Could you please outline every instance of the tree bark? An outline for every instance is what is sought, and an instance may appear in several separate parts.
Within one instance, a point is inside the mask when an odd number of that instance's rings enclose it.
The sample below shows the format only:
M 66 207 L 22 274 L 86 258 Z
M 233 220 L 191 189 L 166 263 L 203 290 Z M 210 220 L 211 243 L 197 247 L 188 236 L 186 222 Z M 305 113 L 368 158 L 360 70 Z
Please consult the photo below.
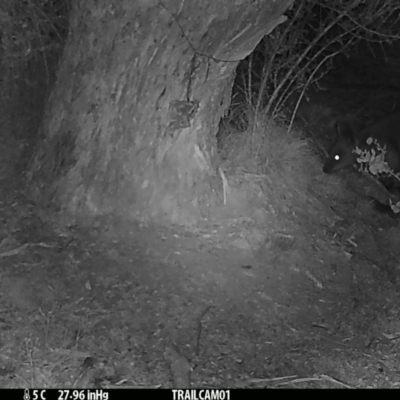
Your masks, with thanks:
M 221 179 L 216 169 L 217 159 L 215 141 L 219 120 L 229 105 L 236 64 L 251 52 L 264 35 L 286 19 L 281 15 L 292 1 L 210 0 L 141 0 L 73 0 L 70 22 L 70 32 L 61 62 L 56 84 L 48 102 L 37 147 L 28 170 L 28 185 L 34 199 L 54 202 L 70 212 L 98 214 L 109 212 L 144 220 L 161 219 L 181 224 L 190 224 L 212 214 L 213 207 L 221 201 Z

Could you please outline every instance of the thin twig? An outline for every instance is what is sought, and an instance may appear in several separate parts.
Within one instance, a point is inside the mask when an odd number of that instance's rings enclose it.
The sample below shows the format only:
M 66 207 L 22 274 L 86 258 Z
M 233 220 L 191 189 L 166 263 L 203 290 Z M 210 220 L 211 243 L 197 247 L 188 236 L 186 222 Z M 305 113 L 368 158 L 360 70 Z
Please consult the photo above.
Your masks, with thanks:
M 292 376 L 287 376 L 272 378 L 252 379 L 247 382 L 251 383 L 258 383 L 271 382 L 288 379 L 292 379 L 297 377 L 297 375 L 290 375 Z
M 356 388 L 336 379 L 326 375 L 321 375 L 317 377 L 303 378 L 299 378 L 286 382 L 279 383 L 278 386 L 288 386 L 286 385 L 301 383 L 315 381 L 327 381 L 335 383 L 340 385 L 346 388 L 351 389 Z
M 201 314 L 198 320 L 197 335 L 196 340 L 195 355 L 198 357 L 200 353 L 200 347 L 202 328 L 202 320 L 206 314 L 212 307 L 212 304 L 205 308 L 205 309 Z

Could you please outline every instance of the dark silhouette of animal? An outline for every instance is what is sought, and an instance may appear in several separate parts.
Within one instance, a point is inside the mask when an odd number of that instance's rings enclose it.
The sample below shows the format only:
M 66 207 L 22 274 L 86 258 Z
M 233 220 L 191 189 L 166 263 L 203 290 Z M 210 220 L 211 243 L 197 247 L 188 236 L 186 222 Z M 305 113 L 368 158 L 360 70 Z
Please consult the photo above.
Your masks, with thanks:
M 392 193 L 400 194 L 400 113 L 387 116 L 380 120 L 358 131 L 353 128 L 349 122 L 338 122 L 336 127 L 337 131 L 337 139 L 329 153 L 328 157 L 323 167 L 324 173 L 331 173 L 354 166 L 359 170 L 367 172 L 378 180 Z

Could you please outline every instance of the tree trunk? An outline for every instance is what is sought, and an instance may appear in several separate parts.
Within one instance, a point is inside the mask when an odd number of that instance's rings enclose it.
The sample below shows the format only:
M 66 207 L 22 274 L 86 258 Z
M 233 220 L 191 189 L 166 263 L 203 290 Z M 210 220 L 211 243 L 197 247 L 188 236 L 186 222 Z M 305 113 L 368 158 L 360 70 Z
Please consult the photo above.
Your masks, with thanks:
M 194 223 L 200 218 L 208 217 L 216 204 L 221 201 L 221 180 L 216 167 L 217 162 L 215 140 L 219 121 L 229 104 L 236 63 L 251 52 L 262 37 L 286 19 L 281 15 L 292 1 L 208 0 L 165 1 L 153 0 L 142 1 L 122 0 L 73 0 L 69 34 L 56 83 L 47 105 L 38 143 L 27 174 L 29 186 L 34 199 L 55 202 L 68 211 L 98 214 L 110 212 L 141 219 L 163 219 L 182 224 Z

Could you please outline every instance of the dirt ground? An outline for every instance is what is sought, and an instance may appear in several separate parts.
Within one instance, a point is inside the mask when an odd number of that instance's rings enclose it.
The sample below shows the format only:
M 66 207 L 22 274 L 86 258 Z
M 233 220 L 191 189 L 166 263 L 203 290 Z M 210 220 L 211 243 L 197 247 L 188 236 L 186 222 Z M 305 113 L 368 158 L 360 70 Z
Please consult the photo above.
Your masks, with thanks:
M 56 215 L 37 209 L 24 198 L 20 173 L 13 163 L 21 151 L 20 142 L 5 133 L 1 139 L 2 164 L 0 168 L 0 260 L 0 387 L 124 387 L 137 388 L 180 387 L 267 388 L 273 387 L 356 388 L 399 387 L 400 362 L 397 356 L 400 344 L 399 269 L 400 236 L 397 219 L 380 215 L 349 186 L 340 202 L 325 201 L 331 212 L 318 222 L 286 220 L 281 231 L 261 232 L 267 238 L 262 247 L 252 248 L 244 238 L 253 230 L 251 221 L 238 218 L 188 231 L 181 228 L 156 226 L 99 218 L 78 223 L 60 223 Z M 3 132 L 12 130 L 3 115 Z

